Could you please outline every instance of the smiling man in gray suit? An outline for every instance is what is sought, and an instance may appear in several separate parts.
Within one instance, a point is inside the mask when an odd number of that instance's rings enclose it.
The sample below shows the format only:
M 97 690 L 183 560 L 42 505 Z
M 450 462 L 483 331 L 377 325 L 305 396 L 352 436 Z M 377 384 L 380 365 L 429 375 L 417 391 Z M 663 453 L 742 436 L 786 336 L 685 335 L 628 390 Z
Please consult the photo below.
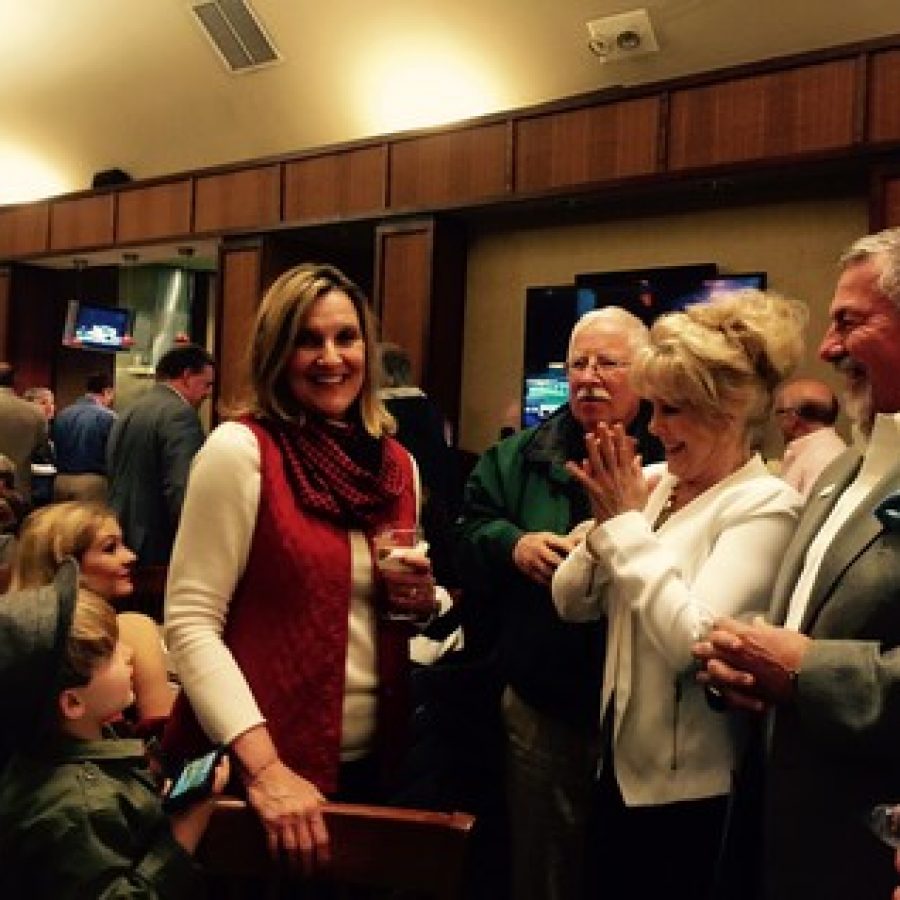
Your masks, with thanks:
M 840 276 L 830 309 L 830 325 L 818 352 L 846 378 L 846 409 L 859 427 L 862 439 L 826 469 L 812 490 L 793 542 L 786 552 L 769 616 L 779 626 L 721 621 L 696 649 L 706 661 L 706 678 L 736 706 L 758 710 L 773 707 L 766 776 L 763 873 L 766 898 L 773 900 L 886 900 L 894 882 L 891 853 L 866 831 L 865 814 L 876 801 L 900 801 L 900 228 L 859 239 L 842 257 Z
M 110 433 L 107 448 L 110 505 L 117 514 L 126 544 L 137 554 L 139 566 L 168 564 L 181 511 L 190 465 L 205 438 L 198 413 L 199 405 L 210 395 L 214 377 L 213 358 L 204 348 L 189 344 L 171 349 L 161 357 L 156 367 L 156 384 L 116 421 Z

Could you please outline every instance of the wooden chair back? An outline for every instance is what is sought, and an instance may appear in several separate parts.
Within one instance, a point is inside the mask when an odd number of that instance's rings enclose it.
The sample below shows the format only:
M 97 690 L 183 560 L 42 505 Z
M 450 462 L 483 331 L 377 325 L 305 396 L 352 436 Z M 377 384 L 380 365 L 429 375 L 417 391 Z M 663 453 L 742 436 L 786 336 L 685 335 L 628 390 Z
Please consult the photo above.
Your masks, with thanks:
M 460 900 L 463 890 L 467 844 L 475 819 L 466 813 L 445 813 L 363 805 L 329 803 L 324 806 L 324 817 L 331 841 L 332 863 L 325 878 L 330 890 L 359 887 L 383 888 L 403 891 L 403 897 L 437 900 Z M 269 855 L 264 832 L 254 812 L 242 800 L 218 797 L 210 823 L 196 856 L 211 878 L 218 896 L 224 896 L 223 886 L 245 885 L 245 893 L 235 892 L 231 896 L 264 897 L 296 896 L 298 878 L 290 875 Z M 315 884 L 307 884 L 310 896 L 315 896 Z

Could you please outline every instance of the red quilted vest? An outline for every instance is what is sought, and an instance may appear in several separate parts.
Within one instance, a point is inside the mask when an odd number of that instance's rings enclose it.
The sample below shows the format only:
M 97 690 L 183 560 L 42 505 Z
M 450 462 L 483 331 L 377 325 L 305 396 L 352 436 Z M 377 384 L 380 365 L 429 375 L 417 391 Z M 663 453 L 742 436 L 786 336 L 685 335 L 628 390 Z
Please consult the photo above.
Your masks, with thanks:
M 337 788 L 350 595 L 350 549 L 347 529 L 298 509 L 286 475 L 280 450 L 271 435 L 256 422 L 244 419 L 259 443 L 261 475 L 260 501 L 247 564 L 229 606 L 224 639 L 242 671 L 267 722 L 271 737 L 284 763 L 328 794 Z M 405 698 L 409 633 L 380 623 L 377 639 L 379 685 L 378 714 L 382 747 L 385 727 L 395 733 L 406 713 L 394 703 Z M 182 692 L 177 701 L 165 733 L 163 749 L 177 758 L 197 754 L 200 728 Z M 416 520 L 416 501 L 411 461 L 405 450 L 393 439 L 385 439 L 385 452 L 394 455 L 408 475 L 401 496 L 384 510 L 382 525 L 412 526 Z

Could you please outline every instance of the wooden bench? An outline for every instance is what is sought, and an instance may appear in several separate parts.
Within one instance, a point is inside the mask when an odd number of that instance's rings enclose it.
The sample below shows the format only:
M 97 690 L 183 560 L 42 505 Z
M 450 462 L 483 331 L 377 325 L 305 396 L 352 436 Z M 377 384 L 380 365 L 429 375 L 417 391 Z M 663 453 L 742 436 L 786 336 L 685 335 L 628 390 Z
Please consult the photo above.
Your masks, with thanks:
M 391 807 L 330 803 L 324 805 L 324 816 L 331 842 L 332 862 L 321 883 L 328 885 L 328 897 L 359 896 L 351 891 L 356 887 L 400 890 L 404 898 L 430 898 L 434 900 L 462 900 L 468 840 L 475 818 L 465 813 L 443 813 Z M 221 797 L 215 801 L 215 811 L 197 854 L 198 862 L 208 871 L 215 897 L 258 897 L 317 896 L 316 885 L 288 872 L 283 863 L 270 857 L 264 832 L 254 812 L 241 800 Z M 304 884 L 308 890 L 297 893 Z

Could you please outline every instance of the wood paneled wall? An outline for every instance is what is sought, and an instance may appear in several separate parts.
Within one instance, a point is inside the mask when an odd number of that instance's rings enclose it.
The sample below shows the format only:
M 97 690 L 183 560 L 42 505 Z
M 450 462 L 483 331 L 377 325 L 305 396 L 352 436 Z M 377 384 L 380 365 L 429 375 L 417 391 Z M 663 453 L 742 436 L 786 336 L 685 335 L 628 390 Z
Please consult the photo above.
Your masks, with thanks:
M 416 382 L 423 384 L 428 356 L 429 323 L 428 318 L 432 280 L 432 260 L 434 229 L 432 219 L 393 227 L 380 228 L 376 234 L 376 309 L 380 319 L 383 339 L 400 344 L 408 352 Z
M 220 280 L 219 305 L 217 315 L 217 363 L 216 404 L 220 412 L 248 397 L 249 382 L 247 377 L 248 341 L 250 330 L 262 292 L 262 242 L 246 245 L 224 246 L 220 254 Z
M 10 317 L 11 291 L 11 271 L 7 268 L 0 268 L 0 361 L 7 361 L 9 357 L 9 334 L 8 325 Z
M 375 307 L 380 319 L 383 339 L 401 345 L 409 354 L 415 380 L 432 398 L 456 429 L 459 420 L 463 313 L 465 298 L 465 234 L 459 223 L 429 218 L 379 228 L 376 232 L 376 264 Z
M 879 188 L 880 193 L 877 198 L 879 205 L 879 220 L 872 226 L 878 228 L 896 227 L 900 226 L 900 172 L 880 181 Z
M 671 123 L 669 133 L 669 164 L 673 171 L 739 162 L 787 158 L 850 146 L 854 138 L 855 58 L 741 79 L 713 85 L 676 91 L 671 95 Z
M 525 118 L 515 123 L 515 185 L 518 190 L 529 193 L 650 174 L 660 171 L 659 144 L 662 105 L 659 97 L 641 99 Z
M 10 284 L 11 298 L 8 325 L 10 342 L 8 359 L 16 368 L 16 388 L 22 390 L 34 386 L 54 386 L 58 352 L 60 348 L 66 307 L 62 289 L 64 278 L 60 272 L 27 266 L 17 266 L 12 270 Z
M 199 233 L 218 232 L 249 227 L 263 227 L 277 224 L 281 219 L 281 169 L 279 165 L 267 165 L 234 172 L 197 177 L 196 184 L 194 229 Z
M 0 209 L 0 258 L 10 258 L 45 253 L 49 246 L 49 222 L 50 204 L 46 201 Z
M 900 37 L 630 89 L 621 89 L 417 134 L 406 134 L 250 164 L 206 170 L 101 192 L 58 198 L 47 202 L 0 210 L 0 260 L 169 239 L 268 230 L 275 226 L 324 224 L 362 217 L 379 218 L 470 206 L 481 206 L 616 187 L 718 168 L 740 173 L 776 163 L 790 164 L 842 156 L 863 158 L 900 142 L 900 41 Z
M 114 214 L 116 195 L 111 193 L 94 196 L 84 196 L 76 198 L 53 201 L 50 205 L 50 251 L 57 251 L 110 246 L 114 244 Z
M 387 147 L 382 145 L 305 158 L 285 164 L 284 183 L 284 216 L 287 221 L 315 220 L 338 216 L 353 216 L 379 213 L 387 207 Z
M 868 99 L 869 140 L 875 142 L 900 140 L 900 49 L 876 53 L 871 57 Z
M 192 209 L 191 180 L 182 179 L 169 183 L 119 192 L 116 219 L 116 238 L 121 243 L 148 241 L 165 237 L 190 234 L 192 227 L 191 217 Z
M 507 128 L 505 124 L 493 124 L 398 141 L 390 146 L 389 206 L 399 209 L 417 209 L 461 203 L 501 196 L 509 190 L 509 179 L 507 175 Z

